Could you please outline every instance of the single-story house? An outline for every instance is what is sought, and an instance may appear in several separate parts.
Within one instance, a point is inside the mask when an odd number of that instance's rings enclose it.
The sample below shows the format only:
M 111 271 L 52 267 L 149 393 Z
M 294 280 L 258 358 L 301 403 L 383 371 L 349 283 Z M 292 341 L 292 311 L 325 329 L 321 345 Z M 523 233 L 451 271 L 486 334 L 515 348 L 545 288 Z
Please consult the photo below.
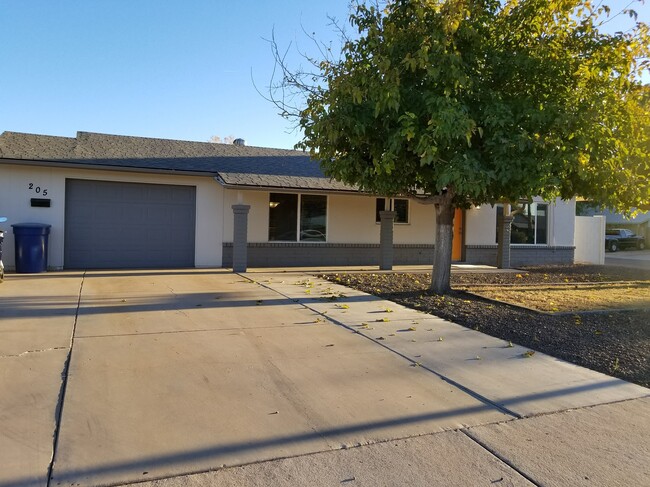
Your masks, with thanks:
M 0 134 L 0 215 L 7 216 L 4 261 L 9 270 L 15 266 L 13 234 L 7 225 L 28 222 L 51 224 L 48 265 L 50 269 L 125 268 L 232 267 L 233 257 L 234 207 L 249 206 L 247 230 L 249 267 L 284 266 L 377 265 L 379 260 L 380 225 L 379 211 L 392 209 L 396 214 L 393 230 L 394 264 L 432 264 L 435 235 L 435 208 L 406 199 L 378 198 L 324 176 L 317 161 L 313 161 L 306 152 L 254 147 L 238 144 L 219 144 L 78 132 L 75 138 L 8 132 Z M 573 263 L 574 250 L 575 200 L 547 202 L 536 200 L 513 222 L 511 264 Z M 453 259 L 458 262 L 496 264 L 497 208 L 487 205 L 456 213 Z

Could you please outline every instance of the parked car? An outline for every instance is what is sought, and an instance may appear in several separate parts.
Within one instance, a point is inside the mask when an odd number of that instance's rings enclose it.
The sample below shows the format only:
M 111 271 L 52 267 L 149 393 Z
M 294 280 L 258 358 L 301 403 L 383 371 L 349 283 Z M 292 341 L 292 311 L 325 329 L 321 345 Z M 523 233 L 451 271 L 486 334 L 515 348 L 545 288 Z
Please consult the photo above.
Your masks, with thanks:
M 634 234 L 631 230 L 625 229 L 606 229 L 605 244 L 605 249 L 615 253 L 618 249 L 635 248 L 641 250 L 645 249 L 645 237 Z

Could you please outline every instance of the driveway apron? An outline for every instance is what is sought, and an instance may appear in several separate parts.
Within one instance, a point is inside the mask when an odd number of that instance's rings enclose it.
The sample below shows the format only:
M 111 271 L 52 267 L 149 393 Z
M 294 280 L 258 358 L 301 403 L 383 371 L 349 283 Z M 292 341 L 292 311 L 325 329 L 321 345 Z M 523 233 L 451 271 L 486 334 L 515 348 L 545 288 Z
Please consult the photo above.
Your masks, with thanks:
M 102 485 L 141 481 L 312 453 L 509 420 L 513 417 L 475 397 L 405 358 L 344 327 L 331 323 L 323 314 L 277 292 L 266 285 L 225 271 L 180 271 L 88 272 L 84 280 L 62 412 L 59 436 L 50 485 Z

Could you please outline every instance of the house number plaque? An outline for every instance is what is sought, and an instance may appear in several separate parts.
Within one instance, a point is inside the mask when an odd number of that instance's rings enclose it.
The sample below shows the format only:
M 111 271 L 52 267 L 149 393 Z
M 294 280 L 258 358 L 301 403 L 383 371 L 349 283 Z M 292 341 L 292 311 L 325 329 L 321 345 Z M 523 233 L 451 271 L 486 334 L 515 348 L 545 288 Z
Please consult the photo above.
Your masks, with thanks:
M 35 192 L 35 193 L 43 196 L 47 196 L 48 192 L 47 188 L 42 188 L 38 186 L 33 183 L 29 183 L 28 188 L 30 190 Z

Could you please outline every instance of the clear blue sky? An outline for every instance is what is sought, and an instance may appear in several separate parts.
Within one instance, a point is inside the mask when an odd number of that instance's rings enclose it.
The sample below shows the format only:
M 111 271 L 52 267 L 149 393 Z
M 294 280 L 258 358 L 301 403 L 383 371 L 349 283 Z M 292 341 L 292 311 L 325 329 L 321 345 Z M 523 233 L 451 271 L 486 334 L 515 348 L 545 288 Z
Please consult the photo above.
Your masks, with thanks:
M 0 0 L 0 132 L 5 130 L 53 135 L 74 136 L 78 130 L 117 134 L 204 141 L 213 135 L 242 137 L 249 145 L 290 148 L 301 138 L 278 114 L 278 110 L 257 93 L 251 80 L 251 74 L 260 89 L 268 85 L 274 63 L 267 40 L 274 28 L 281 46 L 297 41 L 305 49 L 308 45 L 301 28 L 323 38 L 333 37 L 327 18 L 328 13 L 345 22 L 348 10 L 348 0 L 240 0 L 236 2 L 203 0 Z M 650 4 L 637 8 L 641 19 L 650 24 Z M 609 0 L 613 9 L 626 6 L 626 0 Z

